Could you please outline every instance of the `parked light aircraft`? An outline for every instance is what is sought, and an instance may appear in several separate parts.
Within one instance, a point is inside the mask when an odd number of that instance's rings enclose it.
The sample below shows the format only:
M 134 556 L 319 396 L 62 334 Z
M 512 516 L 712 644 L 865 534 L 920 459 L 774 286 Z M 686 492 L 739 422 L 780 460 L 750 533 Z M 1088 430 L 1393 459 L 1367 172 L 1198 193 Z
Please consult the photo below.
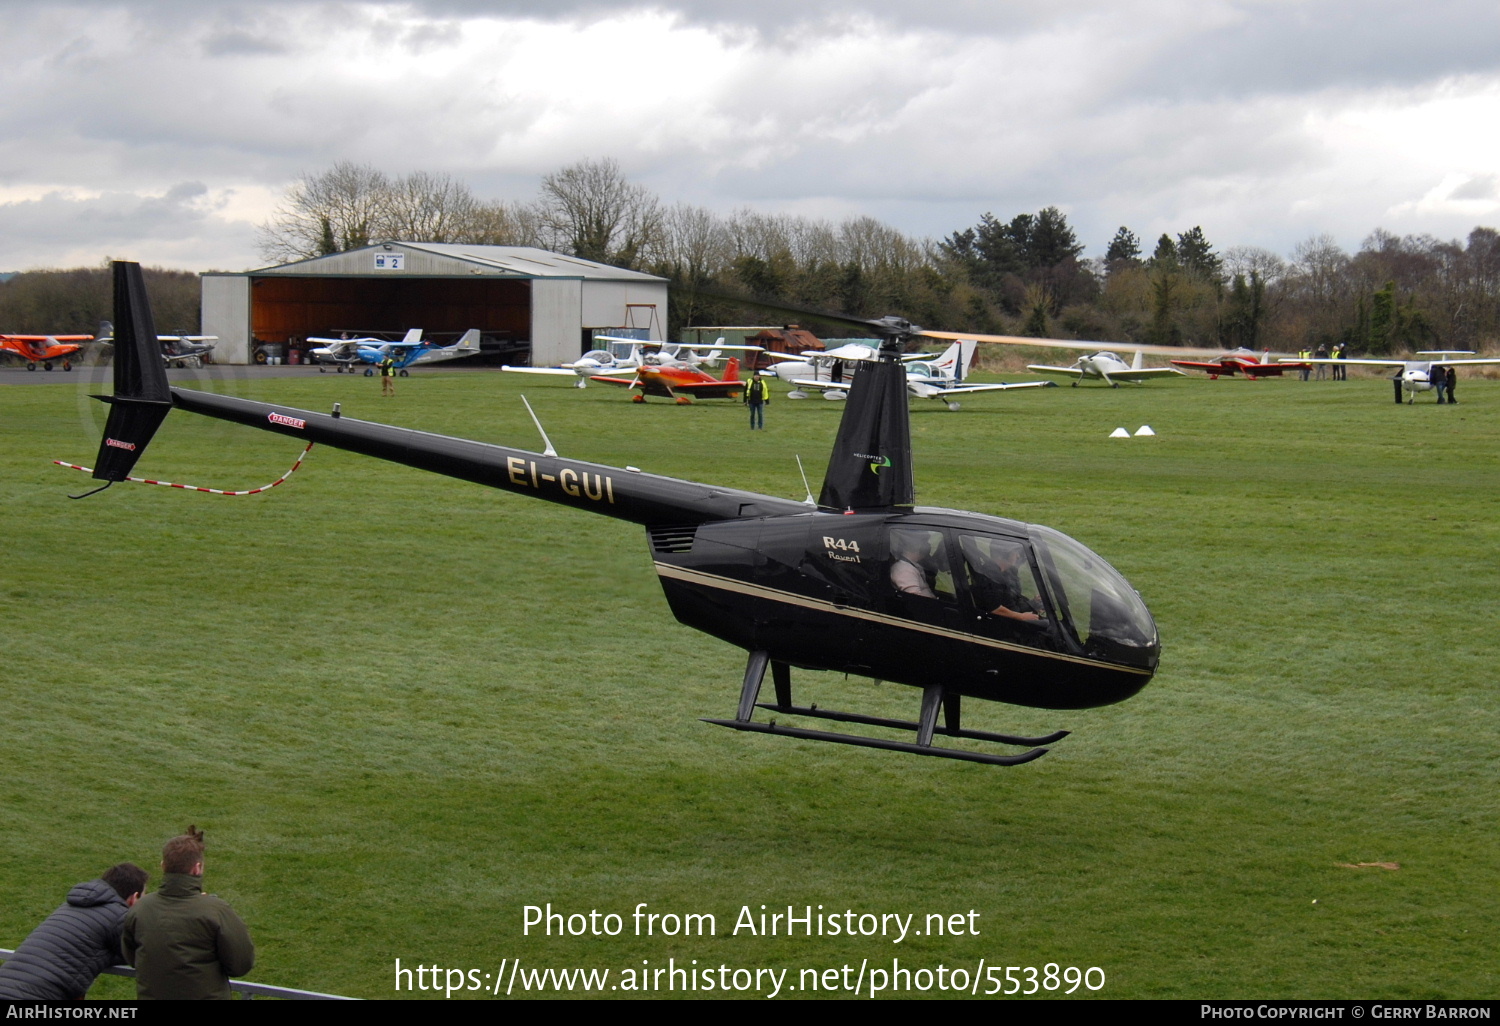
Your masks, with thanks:
M 861 370 L 852 386 L 818 500 L 800 501 L 560 457 L 543 433 L 542 453 L 436 434 L 323 413 L 172 386 L 152 349 L 152 321 L 139 264 L 114 264 L 115 302 L 123 343 L 114 365 L 114 393 L 92 476 L 105 486 L 128 479 L 159 426 L 174 408 L 253 427 L 309 444 L 320 443 L 643 526 L 670 610 L 683 623 L 748 652 L 734 718 L 708 721 L 741 731 L 1001 765 L 1030 762 L 1067 731 L 1031 738 L 976 730 L 962 722 L 965 699 L 1051 709 L 1085 709 L 1127 700 L 1152 680 L 1161 656 L 1159 634 L 1141 595 L 1097 554 L 1056 530 L 991 515 L 916 505 L 906 377 L 898 353 L 924 332 L 896 316 L 860 325 L 883 338 L 879 360 Z M 919 718 L 909 721 L 793 704 L 793 668 L 875 678 L 921 690 Z M 804 729 L 786 722 L 793 716 L 914 731 L 915 741 Z M 935 735 L 1030 748 L 1014 756 L 934 745 Z M 768 668 L 774 682 L 775 704 L 758 702 Z M 755 721 L 758 708 L 770 708 L 775 720 Z M 512 576 L 524 587 L 524 565 Z
M 1407 403 L 1414 403 L 1417 393 L 1435 390 L 1431 377 L 1431 368 L 1456 366 L 1500 364 L 1500 358 L 1485 358 L 1463 359 L 1474 355 L 1472 351 L 1419 351 L 1418 356 L 1439 357 L 1431 360 L 1411 360 L 1364 358 L 1329 359 L 1319 358 L 1302 361 L 1309 364 L 1374 366 L 1392 369 L 1397 372 L 1393 378 L 1395 401 L 1399 403 L 1403 392 L 1409 396 Z
M 959 398 L 972 394 L 1024 388 L 1054 387 L 1056 383 L 1047 381 L 1004 384 L 965 384 L 964 380 L 972 363 L 976 347 L 975 341 L 966 339 L 956 342 L 934 359 L 928 354 L 906 354 L 900 358 L 905 366 L 907 391 L 913 397 L 944 401 L 954 412 L 960 408 Z M 788 398 L 805 398 L 809 389 L 821 392 L 827 399 L 845 399 L 849 393 L 849 381 L 833 375 L 839 364 L 862 365 L 880 360 L 880 351 L 876 347 L 856 342 L 831 350 L 802 353 L 802 360 L 777 364 L 770 371 L 795 386 Z M 813 372 L 811 377 L 803 376 L 809 368 Z
M 595 374 L 589 380 L 629 388 L 636 392 L 632 397 L 633 402 L 642 403 L 648 395 L 673 399 L 680 405 L 690 404 L 693 398 L 717 398 L 738 399 L 742 397 L 746 386 L 739 376 L 738 359 L 730 358 L 724 378 L 719 380 L 696 368 L 673 363 L 646 363 L 636 369 L 634 376 L 629 378 Z M 657 358 L 647 357 L 649 361 Z
M 1271 362 L 1269 351 L 1262 355 L 1242 347 L 1228 351 L 1214 360 L 1202 361 L 1172 360 L 1172 364 L 1179 367 L 1206 371 L 1211 379 L 1216 379 L 1223 374 L 1231 376 L 1240 373 L 1253 380 L 1269 376 L 1282 376 L 1286 370 L 1300 370 L 1310 366 L 1310 361 L 1284 358 L 1277 362 Z
M 509 372 L 564 376 L 570 374 L 576 377 L 575 387 L 584 388 L 589 380 L 602 373 L 629 373 L 644 365 L 696 367 L 715 366 L 723 351 L 761 352 L 761 347 L 726 345 L 722 336 L 712 346 L 601 336 L 595 336 L 595 341 L 608 343 L 609 349 L 589 351 L 576 361 L 552 367 L 524 367 L 505 365 L 501 369 Z
M 167 366 L 179 368 L 190 367 L 202 367 L 205 358 L 214 348 L 219 336 L 178 334 L 180 335 L 157 335 L 157 340 L 161 347 L 163 358 Z M 102 321 L 96 341 L 113 346 L 114 341 L 114 328 L 110 321 Z
M 1143 384 L 1146 379 L 1154 377 L 1185 376 L 1183 372 L 1173 367 L 1145 367 L 1143 363 L 1143 352 L 1135 351 L 1133 362 L 1128 364 L 1114 352 L 1102 350 L 1090 355 L 1081 356 L 1072 367 L 1058 367 L 1043 365 L 1028 365 L 1028 370 L 1039 373 L 1068 375 L 1075 379 L 1071 384 L 1076 387 L 1080 380 L 1100 380 L 1116 389 L 1120 380 Z
M 63 371 L 72 371 L 71 358 L 82 349 L 81 343 L 93 340 L 95 335 L 30 335 L 0 334 L 0 352 L 26 361 L 28 371 L 35 371 L 37 364 L 41 363 L 45 371 L 51 371 L 53 362 L 61 361 Z
M 336 366 L 336 373 L 342 373 L 346 369 L 353 374 L 357 365 L 376 365 L 389 355 L 394 362 L 400 377 L 408 376 L 407 368 L 416 363 L 430 363 L 476 355 L 481 352 L 479 345 L 480 329 L 470 329 L 456 342 L 446 347 L 432 341 L 422 341 L 422 328 L 409 329 L 402 341 L 394 342 L 371 337 L 354 339 L 308 338 L 308 343 L 324 343 L 310 352 L 321 361 L 332 361 Z M 373 366 L 366 366 L 365 376 L 374 375 Z M 320 373 L 327 369 L 320 365 Z

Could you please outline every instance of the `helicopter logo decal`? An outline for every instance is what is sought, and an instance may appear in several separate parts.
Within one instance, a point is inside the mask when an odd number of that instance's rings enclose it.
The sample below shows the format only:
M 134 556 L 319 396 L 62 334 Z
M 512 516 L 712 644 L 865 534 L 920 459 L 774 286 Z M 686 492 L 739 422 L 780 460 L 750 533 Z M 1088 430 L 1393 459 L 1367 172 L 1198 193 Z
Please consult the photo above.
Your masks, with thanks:
M 892 464 L 890 458 L 887 456 L 862 453 L 855 453 L 856 458 L 862 459 L 870 461 L 870 469 L 872 473 L 878 475 L 882 469 L 889 468 Z

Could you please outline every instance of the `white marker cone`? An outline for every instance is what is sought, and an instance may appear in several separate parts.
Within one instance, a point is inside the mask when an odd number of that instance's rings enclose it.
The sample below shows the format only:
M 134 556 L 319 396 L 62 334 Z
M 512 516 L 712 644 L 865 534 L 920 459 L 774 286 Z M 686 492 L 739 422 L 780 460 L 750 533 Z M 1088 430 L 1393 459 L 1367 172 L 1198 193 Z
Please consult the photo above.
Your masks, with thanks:
M 1124 426 L 1116 428 L 1110 435 L 1109 438 L 1129 438 L 1130 434 Z
M 1143 436 L 1154 436 L 1156 433 L 1147 425 L 1142 425 L 1135 433 L 1136 437 Z

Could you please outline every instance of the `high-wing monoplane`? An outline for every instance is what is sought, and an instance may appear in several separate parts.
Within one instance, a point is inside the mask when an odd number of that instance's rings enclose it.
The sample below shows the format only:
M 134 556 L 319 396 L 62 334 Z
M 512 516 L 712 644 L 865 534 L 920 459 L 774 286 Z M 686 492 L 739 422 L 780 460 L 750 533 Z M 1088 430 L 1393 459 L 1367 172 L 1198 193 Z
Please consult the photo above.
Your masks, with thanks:
M 1269 351 L 1263 354 L 1241 347 L 1229 351 L 1214 359 L 1206 361 L 1172 360 L 1174 366 L 1188 369 L 1205 371 L 1211 379 L 1216 379 L 1222 375 L 1230 376 L 1242 374 L 1253 380 L 1270 376 L 1281 376 L 1287 371 L 1299 371 L 1310 365 L 1310 361 L 1291 359 L 1280 361 L 1271 361 Z
M 72 371 L 72 357 L 82 349 L 82 343 L 94 340 L 94 335 L 36 335 L 0 334 L 0 353 L 24 360 L 29 371 L 35 371 L 39 362 L 45 371 L 52 371 L 54 362 L 61 362 L 63 371 Z
M 408 368 L 414 364 L 437 362 L 480 354 L 480 330 L 470 328 L 455 342 L 447 346 L 422 338 L 423 329 L 410 329 L 401 341 L 391 341 L 370 337 L 340 339 L 309 337 L 307 342 L 323 344 L 310 351 L 320 362 L 320 372 L 325 372 L 324 361 L 335 363 L 337 374 L 347 369 L 352 374 L 358 366 L 365 365 L 365 376 L 374 375 L 373 366 L 390 356 L 400 377 L 409 376 Z
M 1434 358 L 1425 360 L 1382 359 L 1376 358 L 1316 358 L 1300 361 L 1301 363 L 1343 366 L 1353 365 L 1372 366 L 1395 370 L 1393 391 L 1395 402 L 1400 403 L 1405 392 L 1407 404 L 1414 403 L 1417 393 L 1436 390 L 1432 376 L 1432 368 L 1500 364 L 1500 358 L 1475 358 L 1472 351 L 1443 350 L 1439 351 L 1420 351 L 1416 355 Z
M 164 359 L 168 366 L 180 368 L 191 367 L 201 367 L 215 347 L 218 340 L 217 336 L 179 334 L 158 336 Z
M 157 335 L 165 365 L 182 369 L 188 367 L 200 368 L 218 340 L 218 336 L 177 334 L 177 335 Z M 113 346 L 114 341 L 114 330 L 110 321 L 102 321 L 96 341 Z
M 1040 382 L 969 384 L 965 382 L 977 346 L 973 340 L 956 341 L 941 354 L 905 354 L 901 357 L 906 373 L 906 387 L 911 397 L 939 400 L 955 411 L 960 408 L 959 399 L 974 394 L 1025 388 L 1052 387 L 1054 382 Z M 809 390 L 819 391 L 828 399 L 847 399 L 851 382 L 860 366 L 880 360 L 879 346 L 853 342 L 835 349 L 801 354 L 804 362 L 785 361 L 772 368 L 772 372 L 794 386 L 788 398 L 805 398 Z
M 1072 385 L 1076 386 L 1081 380 L 1099 380 L 1116 388 L 1121 380 L 1142 384 L 1149 378 L 1158 377 L 1183 376 L 1183 372 L 1173 367 L 1145 367 L 1143 360 L 1143 352 L 1136 350 L 1132 363 L 1128 364 L 1113 351 L 1101 350 L 1092 354 L 1081 356 L 1072 367 L 1061 367 L 1042 365 L 1028 365 L 1028 370 L 1039 373 L 1065 375 L 1074 378 Z
M 708 721 L 739 730 L 995 764 L 1034 760 L 1066 732 L 1030 739 L 975 730 L 961 723 L 964 698 L 1059 710 L 1088 708 L 1122 701 L 1137 693 L 1154 675 L 1161 651 L 1156 626 L 1139 594 L 1097 554 L 1056 530 L 980 513 L 916 506 L 906 379 L 899 352 L 921 332 L 899 317 L 863 324 L 882 339 L 879 359 L 863 368 L 852 385 L 819 498 L 799 501 L 560 457 L 543 433 L 544 452 L 535 452 L 341 417 L 225 395 L 172 387 L 155 352 L 154 332 L 139 264 L 115 264 L 116 323 L 121 327 L 109 414 L 92 477 L 106 484 L 127 480 L 158 427 L 175 408 L 314 443 L 320 443 L 641 525 L 669 606 L 679 621 L 748 652 L 735 718 Z M 793 704 L 791 668 L 866 676 L 921 689 L 920 714 L 913 722 Z M 916 732 L 912 741 L 808 729 L 784 723 L 789 716 Z M 933 746 L 934 735 L 1029 748 L 1015 755 Z M 767 667 L 774 681 L 775 703 L 757 704 Z M 777 719 L 755 720 L 756 708 L 769 708 Z

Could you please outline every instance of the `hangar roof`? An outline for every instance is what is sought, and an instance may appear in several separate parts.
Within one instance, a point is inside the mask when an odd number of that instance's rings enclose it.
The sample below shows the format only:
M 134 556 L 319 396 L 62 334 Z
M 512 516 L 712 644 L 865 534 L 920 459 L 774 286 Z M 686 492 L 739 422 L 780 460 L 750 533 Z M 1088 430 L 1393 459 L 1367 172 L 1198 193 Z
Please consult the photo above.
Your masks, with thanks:
M 531 247 L 395 241 L 252 271 L 253 275 L 340 276 L 363 275 L 376 276 L 493 275 L 501 277 L 664 283 L 664 278 Z M 389 254 L 401 254 L 402 260 L 391 261 Z

